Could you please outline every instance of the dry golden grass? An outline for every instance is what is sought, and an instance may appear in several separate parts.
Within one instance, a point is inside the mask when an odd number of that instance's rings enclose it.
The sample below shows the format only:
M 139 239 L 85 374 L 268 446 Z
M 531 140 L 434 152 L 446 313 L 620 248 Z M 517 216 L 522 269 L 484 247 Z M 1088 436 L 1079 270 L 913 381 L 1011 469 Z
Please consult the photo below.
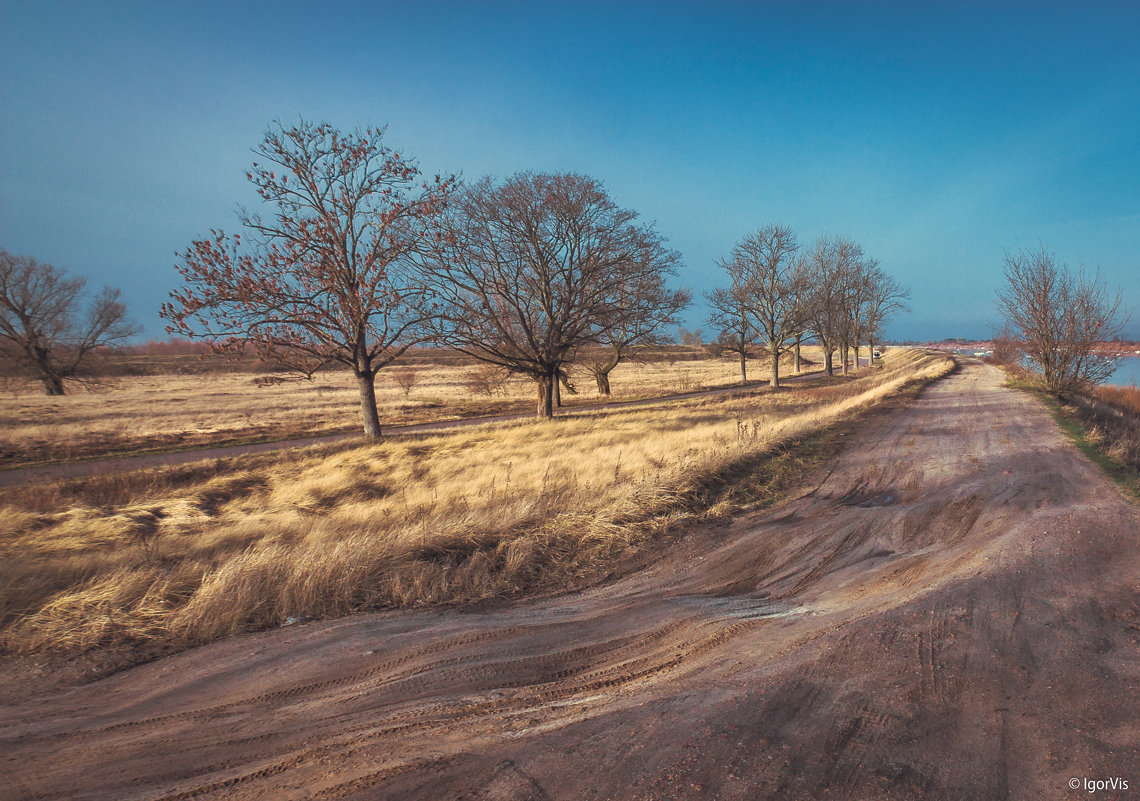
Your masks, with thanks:
M 1135 386 L 1116 386 L 1107 385 L 1097 387 L 1092 393 L 1072 399 L 1072 410 L 1083 425 L 1089 441 L 1110 459 L 1135 471 L 1140 471 L 1140 389 Z
M 1096 388 L 1095 396 L 1102 401 L 1121 410 L 1128 412 L 1134 415 L 1140 415 L 1140 388 L 1135 385 L 1125 386 L 1103 385 Z
M 165 481 L 143 472 L 120 480 L 105 497 L 79 490 L 55 495 L 64 505 L 45 509 L 44 489 L 8 490 L 0 507 L 0 631 L 7 651 L 78 650 L 105 645 L 149 641 L 178 645 L 197 643 L 302 617 L 324 617 L 365 609 L 504 597 L 539 588 L 564 588 L 601 574 L 647 541 L 688 521 L 730 513 L 741 503 L 739 496 L 708 490 L 720 479 L 772 451 L 912 382 L 943 374 L 954 364 L 945 357 L 901 351 L 892 353 L 883 369 L 865 370 L 856 378 L 820 381 L 775 393 L 764 391 L 507 425 L 474 427 L 446 433 L 212 465 L 179 468 L 184 481 Z
M 125 377 L 98 391 L 77 390 L 63 397 L 47 397 L 30 385 L 0 394 L 0 465 L 6 466 L 83 458 L 149 449 L 190 448 L 237 440 L 274 439 L 357 431 L 361 424 L 356 380 L 347 372 L 320 373 L 313 382 L 292 379 L 266 386 L 264 374 L 211 372 L 198 374 Z M 490 396 L 470 386 L 479 367 L 419 362 L 409 367 L 397 366 L 381 372 L 377 380 L 377 399 L 382 426 L 390 426 L 533 409 L 534 386 L 521 378 L 507 381 Z M 670 362 L 623 363 L 611 375 L 614 400 L 674 394 L 736 383 L 738 376 L 736 363 L 728 358 Z M 578 395 L 563 394 L 566 405 L 596 402 L 600 399 L 591 376 L 583 367 L 571 371 Z M 414 372 L 414 383 L 407 395 L 399 385 L 400 373 Z M 750 363 L 751 378 L 764 378 L 763 365 Z M 819 360 L 818 348 L 805 348 L 805 356 Z

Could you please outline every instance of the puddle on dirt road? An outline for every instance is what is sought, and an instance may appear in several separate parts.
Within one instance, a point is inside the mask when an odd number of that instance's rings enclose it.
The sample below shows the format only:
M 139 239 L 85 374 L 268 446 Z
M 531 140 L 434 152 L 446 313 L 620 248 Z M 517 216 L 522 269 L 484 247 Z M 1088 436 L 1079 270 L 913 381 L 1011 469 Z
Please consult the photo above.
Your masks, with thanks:
M 690 595 L 672 599 L 673 603 L 686 608 L 702 610 L 721 618 L 738 619 L 785 618 L 814 613 L 814 609 L 810 607 L 750 598 L 730 598 L 700 595 Z
M 891 493 L 881 492 L 872 494 L 862 493 L 852 493 L 842 498 L 840 502 L 844 505 L 852 507 L 860 507 L 864 508 L 881 507 L 890 505 L 895 495 Z

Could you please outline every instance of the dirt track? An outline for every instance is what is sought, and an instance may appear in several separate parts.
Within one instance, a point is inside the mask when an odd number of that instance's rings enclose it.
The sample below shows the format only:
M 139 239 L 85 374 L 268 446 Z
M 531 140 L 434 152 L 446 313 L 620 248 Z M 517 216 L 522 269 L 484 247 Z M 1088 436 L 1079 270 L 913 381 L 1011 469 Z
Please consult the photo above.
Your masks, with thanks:
M 832 472 L 781 508 L 691 534 L 655 566 L 589 592 L 480 612 L 437 610 L 370 615 L 235 638 L 141 667 L 99 682 L 0 709 L 0 797 L 37 799 L 379 799 L 886 799 L 1113 798 L 1112 791 L 1069 790 L 1069 779 L 1127 779 L 1121 798 L 1140 796 L 1140 512 L 1069 446 L 1034 400 L 1002 387 L 998 371 L 974 364 L 928 389 L 908 409 L 870 419 Z

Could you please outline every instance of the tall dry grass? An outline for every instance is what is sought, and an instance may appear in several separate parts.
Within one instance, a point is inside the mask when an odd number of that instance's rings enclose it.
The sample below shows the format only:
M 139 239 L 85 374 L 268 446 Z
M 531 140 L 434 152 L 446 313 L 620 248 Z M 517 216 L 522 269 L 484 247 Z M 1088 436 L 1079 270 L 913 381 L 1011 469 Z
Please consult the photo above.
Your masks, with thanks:
M 741 498 L 709 489 L 743 466 L 913 382 L 946 373 L 954 363 L 945 357 L 898 351 L 882 370 L 865 370 L 857 377 L 788 389 L 501 426 L 487 426 L 336 450 L 223 463 L 197 476 L 188 468 L 182 480 L 125 480 L 108 501 L 79 490 L 59 496 L 63 506 L 46 509 L 44 495 L 9 493 L 0 512 L 0 631 L 8 651 L 72 650 L 144 641 L 178 645 L 206 642 L 232 633 L 280 624 L 292 618 L 334 616 L 365 609 L 483 600 L 543 588 L 564 588 L 597 577 L 648 542 L 690 521 L 733 512 Z
M 1140 417 L 1140 388 L 1134 384 L 1129 386 L 1103 385 L 1096 388 L 1095 395 L 1098 399 L 1114 407 Z
M 218 371 L 202 373 L 125 376 L 94 392 L 79 388 L 63 397 L 49 397 L 31 387 L 0 393 L 0 466 L 70 460 L 150 449 L 187 449 L 236 440 L 288 438 L 357 431 L 360 427 L 359 397 L 355 379 L 344 370 L 319 374 L 313 382 L 261 373 Z M 382 426 L 393 426 L 534 409 L 534 385 L 518 377 L 480 388 L 478 365 L 434 362 L 423 359 L 382 371 L 377 378 L 377 402 Z M 612 374 L 613 400 L 667 395 L 736 383 L 737 366 L 725 358 L 622 363 Z M 571 370 L 578 395 L 563 394 L 567 406 L 600 401 L 594 382 L 583 366 Z
M 1072 407 L 1087 431 L 1088 439 L 1110 458 L 1140 472 L 1140 388 L 1133 386 L 1119 386 L 1105 385 L 1097 387 L 1093 392 L 1072 399 Z

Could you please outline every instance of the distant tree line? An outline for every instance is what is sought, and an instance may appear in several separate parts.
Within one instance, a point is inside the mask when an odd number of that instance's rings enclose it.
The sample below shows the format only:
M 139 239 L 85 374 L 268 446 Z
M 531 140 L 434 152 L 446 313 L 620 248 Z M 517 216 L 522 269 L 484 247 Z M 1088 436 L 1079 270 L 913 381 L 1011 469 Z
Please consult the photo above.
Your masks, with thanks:
M 770 366 L 769 386 L 778 388 L 780 356 L 793 350 L 798 370 L 800 344 L 813 338 L 823 350 L 826 375 L 834 375 L 833 355 L 839 352 L 843 373 L 847 372 L 852 352 L 857 366 L 861 344 L 866 343 L 872 352 L 888 316 L 904 308 L 909 292 L 881 268 L 878 261 L 867 256 L 860 245 L 846 237 L 824 236 L 802 251 L 795 234 L 788 226 L 769 224 L 743 237 L 720 264 L 729 283 L 706 294 L 711 311 L 709 322 L 719 332 L 718 344 L 739 358 L 741 384 L 747 382 L 747 358 L 758 344 L 766 350 Z

